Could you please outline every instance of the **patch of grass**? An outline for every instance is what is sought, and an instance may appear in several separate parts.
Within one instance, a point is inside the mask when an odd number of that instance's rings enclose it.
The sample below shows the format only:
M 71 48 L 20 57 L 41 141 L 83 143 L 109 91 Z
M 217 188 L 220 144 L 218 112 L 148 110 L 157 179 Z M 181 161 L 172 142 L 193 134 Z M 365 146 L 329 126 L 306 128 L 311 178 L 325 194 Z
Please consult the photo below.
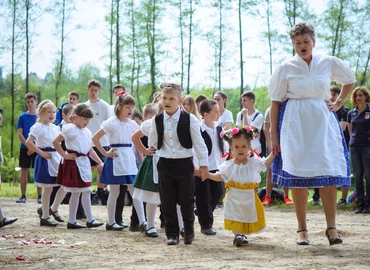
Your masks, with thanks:
M 16 198 L 20 196 L 20 184 L 5 183 L 1 183 L 0 193 L 0 197 L 14 197 Z M 28 198 L 32 198 L 36 199 L 37 197 L 37 188 L 35 184 L 29 183 L 28 185 L 27 183 L 26 196 Z M 93 190 L 96 189 L 96 185 L 93 184 L 92 187 Z

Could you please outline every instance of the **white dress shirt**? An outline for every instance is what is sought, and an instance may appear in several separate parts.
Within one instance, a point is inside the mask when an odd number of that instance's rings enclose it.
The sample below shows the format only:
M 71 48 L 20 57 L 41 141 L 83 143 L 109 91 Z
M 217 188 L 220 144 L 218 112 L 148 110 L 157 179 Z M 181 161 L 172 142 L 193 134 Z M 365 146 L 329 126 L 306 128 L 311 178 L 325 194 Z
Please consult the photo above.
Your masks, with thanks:
M 180 106 L 177 111 L 170 117 L 164 110 L 163 115 L 164 127 L 163 142 L 162 147 L 157 152 L 160 157 L 171 159 L 177 159 L 193 157 L 193 149 L 194 150 L 199 161 L 199 166 L 208 166 L 208 151 L 200 132 L 200 122 L 194 115 L 190 114 L 190 133 L 192 141 L 193 147 L 189 149 L 184 148 L 180 143 L 177 132 L 177 128 L 180 116 Z M 149 146 L 157 147 L 158 139 L 157 128 L 155 120 L 153 120 L 151 129 L 149 135 Z

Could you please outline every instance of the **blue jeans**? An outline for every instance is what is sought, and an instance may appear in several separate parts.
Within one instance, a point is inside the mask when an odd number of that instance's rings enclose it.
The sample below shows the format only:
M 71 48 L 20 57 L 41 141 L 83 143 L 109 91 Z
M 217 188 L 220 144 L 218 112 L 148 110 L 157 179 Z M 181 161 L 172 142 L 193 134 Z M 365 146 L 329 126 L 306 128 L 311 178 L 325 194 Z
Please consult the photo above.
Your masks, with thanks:
M 350 147 L 350 152 L 352 165 L 355 177 L 356 189 L 358 195 L 358 199 L 360 204 L 364 204 L 370 205 L 370 146 L 365 147 Z M 365 190 L 364 189 L 364 183 L 363 178 L 365 174 L 366 182 L 366 200 L 365 202 L 364 194 Z

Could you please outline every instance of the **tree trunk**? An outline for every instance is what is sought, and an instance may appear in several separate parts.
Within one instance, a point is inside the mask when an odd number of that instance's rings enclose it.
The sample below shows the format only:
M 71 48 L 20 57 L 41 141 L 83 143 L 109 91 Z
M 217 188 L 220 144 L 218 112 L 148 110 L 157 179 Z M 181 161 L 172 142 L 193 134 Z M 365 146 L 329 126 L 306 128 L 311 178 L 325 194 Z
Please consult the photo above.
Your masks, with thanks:
M 110 38 L 109 42 L 110 52 L 109 56 L 110 60 L 109 65 L 109 76 L 110 94 L 110 104 L 113 104 L 113 95 L 112 91 L 113 85 L 113 77 L 112 73 L 113 69 L 113 39 L 114 31 L 113 33 L 114 14 L 114 0 L 111 1 L 110 21 Z
M 365 85 L 366 81 L 366 76 L 368 68 L 368 67 L 370 60 L 370 48 L 369 50 L 366 63 L 364 69 L 363 74 L 362 72 L 362 77 L 360 83 L 360 85 Z
M 119 29 L 119 18 L 120 4 L 120 0 L 116 0 L 116 73 L 117 83 L 120 83 L 120 54 Z
M 26 14 L 25 28 L 26 32 L 26 93 L 30 92 L 29 91 L 29 51 L 30 47 L 29 42 L 29 16 L 30 4 L 30 0 L 26 0 L 25 2 Z
M 133 60 L 131 72 L 131 91 L 133 94 L 134 88 L 135 77 L 136 61 L 136 32 L 135 19 L 134 0 L 132 0 L 131 3 L 131 22 L 132 40 L 132 54 Z M 139 103 L 139 96 L 137 92 L 137 100 Z
M 12 102 L 11 111 L 11 126 L 14 127 L 15 125 L 14 111 L 15 107 L 15 98 L 14 94 L 15 86 L 15 80 L 14 76 L 15 68 L 15 62 L 14 58 L 15 54 L 15 35 L 16 17 L 17 5 L 17 1 L 13 1 L 13 7 L 12 28 L 12 37 L 11 42 L 12 40 L 11 49 L 12 47 L 11 58 L 11 71 L 12 69 L 11 76 L 11 98 Z M 11 131 L 10 154 L 12 158 L 14 155 L 14 145 L 13 147 L 14 141 L 14 128 L 11 128 Z
M 191 93 L 190 92 L 190 79 L 191 57 L 192 37 L 193 18 L 193 0 L 190 0 L 190 7 L 189 30 L 189 44 L 188 59 L 187 76 L 187 94 Z
M 179 13 L 180 11 L 179 20 L 180 33 L 181 51 L 181 75 L 180 81 L 182 86 L 183 86 L 184 78 L 184 42 L 184 38 L 183 21 L 183 17 L 182 4 L 182 0 L 180 0 L 179 5 Z
M 269 59 L 270 75 L 272 74 L 272 51 L 271 34 L 270 16 L 270 0 L 266 0 L 267 6 L 267 18 L 268 36 L 269 54 Z
M 218 2 L 219 8 L 219 44 L 218 63 L 218 91 L 221 91 L 221 77 L 222 59 L 222 52 L 223 46 L 222 48 L 223 43 L 222 28 L 223 28 L 222 23 L 222 0 L 219 0 L 219 4 Z
M 243 73 L 244 75 L 243 65 L 244 67 L 243 58 L 243 46 L 242 27 L 242 20 L 241 13 L 242 15 L 241 8 L 241 0 L 239 0 L 238 12 L 239 20 L 239 39 L 240 57 L 240 73 L 241 77 L 240 86 L 240 97 L 243 93 L 244 83 L 243 78 L 244 80 Z M 242 108 L 242 106 L 240 103 L 240 108 Z

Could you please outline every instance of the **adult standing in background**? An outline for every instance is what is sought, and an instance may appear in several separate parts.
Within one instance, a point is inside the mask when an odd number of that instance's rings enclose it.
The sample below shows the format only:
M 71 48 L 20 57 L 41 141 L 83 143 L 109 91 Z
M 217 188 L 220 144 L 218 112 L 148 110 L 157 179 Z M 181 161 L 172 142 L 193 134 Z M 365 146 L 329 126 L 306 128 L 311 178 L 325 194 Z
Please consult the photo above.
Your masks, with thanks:
M 370 94 L 368 89 L 364 86 L 360 86 L 355 88 L 351 96 L 351 103 L 356 107 L 348 113 L 348 126 L 350 133 L 350 155 L 355 178 L 357 195 L 359 203 L 355 210 L 355 214 L 362 213 L 370 214 L 370 107 L 368 103 L 370 103 Z M 366 198 L 365 196 L 364 183 L 363 179 L 364 175 L 366 180 Z
M 342 243 L 342 239 L 338 236 L 336 228 L 336 208 L 337 186 L 350 186 L 350 170 L 347 150 L 340 126 L 334 112 L 340 109 L 353 87 L 356 80 L 354 74 L 346 64 L 336 57 L 314 54 L 313 49 L 316 43 L 314 26 L 304 22 L 294 25 L 290 31 L 290 37 L 297 55 L 280 64 L 272 75 L 269 85 L 269 93 L 271 97 L 271 129 L 272 151 L 278 154 L 273 165 L 273 182 L 285 187 L 291 187 L 298 224 L 297 245 L 309 245 L 306 219 L 308 192 L 308 187 L 319 187 L 327 225 L 326 234 L 330 245 Z M 330 102 L 330 86 L 331 80 L 343 85 L 341 93 L 334 103 Z

